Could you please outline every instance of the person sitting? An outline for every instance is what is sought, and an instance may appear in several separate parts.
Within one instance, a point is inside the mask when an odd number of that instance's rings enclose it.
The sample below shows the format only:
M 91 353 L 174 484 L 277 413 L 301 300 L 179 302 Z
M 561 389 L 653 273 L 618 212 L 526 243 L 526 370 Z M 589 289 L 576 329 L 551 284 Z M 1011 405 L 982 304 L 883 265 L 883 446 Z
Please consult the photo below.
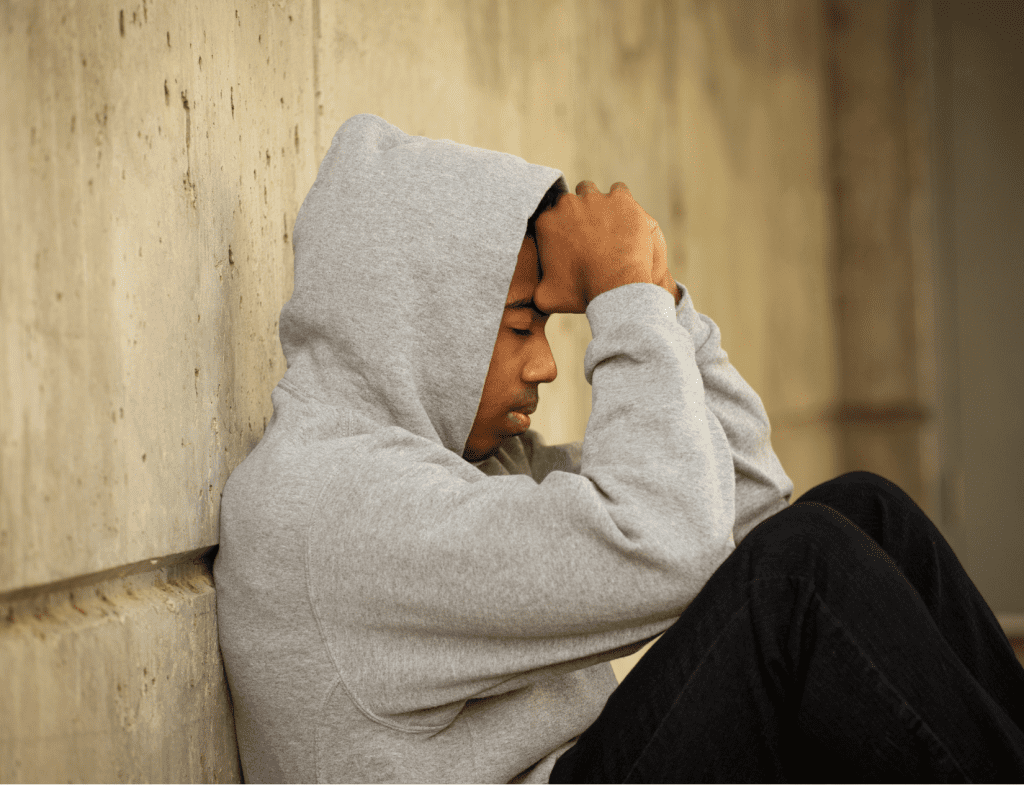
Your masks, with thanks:
M 621 182 L 605 193 L 586 180 L 569 193 L 561 173 L 506 154 L 408 135 L 375 116 L 360 115 L 340 127 L 294 223 L 295 291 L 280 313 L 280 338 L 289 369 L 272 393 L 274 414 L 260 442 L 231 475 L 224 489 L 215 575 L 220 643 L 231 692 L 244 777 L 249 782 L 411 782 L 1022 781 L 1024 772 L 1024 673 L 994 617 L 941 535 L 912 499 L 885 478 L 859 471 L 819 484 L 791 504 L 793 487 L 771 446 L 769 421 L 760 399 L 729 362 L 718 329 L 669 273 L 664 235 Z M 586 313 L 593 336 L 583 360 L 593 406 L 583 442 L 550 446 L 529 426 L 541 385 L 557 376 L 544 326 L 553 313 Z M 618 686 L 609 663 L 661 635 Z

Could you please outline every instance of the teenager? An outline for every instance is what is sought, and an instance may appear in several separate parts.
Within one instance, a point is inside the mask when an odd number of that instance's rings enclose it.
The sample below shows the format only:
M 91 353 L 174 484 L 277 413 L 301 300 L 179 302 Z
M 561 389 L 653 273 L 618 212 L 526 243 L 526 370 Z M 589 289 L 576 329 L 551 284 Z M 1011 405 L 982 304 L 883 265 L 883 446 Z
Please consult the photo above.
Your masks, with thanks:
M 274 414 L 259 445 L 231 475 L 224 492 L 215 574 L 221 646 L 231 689 L 244 774 L 248 782 L 404 782 L 1024 779 L 1023 673 L 994 618 L 933 526 L 907 496 L 877 475 L 844 475 L 788 505 L 793 486 L 771 448 L 769 422 L 759 398 L 727 360 L 718 329 L 669 274 L 662 232 L 620 183 L 604 194 L 588 181 L 568 195 L 559 172 L 504 154 L 407 135 L 377 117 L 353 117 L 338 131 L 295 223 L 295 291 L 281 313 L 280 335 L 289 370 L 273 392 Z M 540 384 L 557 376 L 544 325 L 554 312 L 586 313 L 593 335 L 583 366 L 594 391 L 584 442 L 550 447 L 529 427 Z M 631 653 L 660 633 L 662 637 L 618 689 L 608 661 Z

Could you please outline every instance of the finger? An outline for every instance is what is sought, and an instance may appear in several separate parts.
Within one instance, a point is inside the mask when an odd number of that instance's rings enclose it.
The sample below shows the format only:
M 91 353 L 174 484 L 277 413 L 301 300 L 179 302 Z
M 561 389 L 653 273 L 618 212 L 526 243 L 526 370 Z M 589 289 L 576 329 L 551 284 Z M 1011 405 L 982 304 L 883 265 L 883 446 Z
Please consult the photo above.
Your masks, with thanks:
M 620 181 L 612 184 L 609 190 L 609 194 L 617 190 L 625 190 L 626 192 L 631 194 L 628 187 L 625 183 Z
M 659 278 L 663 277 L 668 275 L 667 254 L 667 244 L 662 229 L 655 221 L 652 230 L 653 252 L 653 258 L 652 275 Z
M 580 196 L 595 192 L 600 192 L 596 184 L 592 181 L 588 180 L 584 180 L 577 184 L 575 190 L 576 194 Z
M 658 222 L 644 210 L 645 218 L 651 235 L 653 246 L 652 282 L 660 283 L 664 279 L 670 277 L 667 261 L 667 243 L 663 232 Z

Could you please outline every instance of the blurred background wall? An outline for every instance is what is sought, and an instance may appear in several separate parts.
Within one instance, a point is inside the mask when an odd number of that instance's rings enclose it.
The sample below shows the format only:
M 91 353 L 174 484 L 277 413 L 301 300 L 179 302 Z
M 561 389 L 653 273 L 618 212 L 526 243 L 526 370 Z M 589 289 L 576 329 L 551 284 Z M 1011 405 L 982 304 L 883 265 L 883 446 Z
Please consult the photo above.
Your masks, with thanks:
M 276 321 L 293 285 L 290 229 L 335 129 L 353 113 L 375 112 L 408 132 L 507 151 L 564 170 L 567 180 L 624 181 L 666 232 L 673 272 L 720 327 L 732 362 L 760 393 L 772 421 L 774 446 L 796 485 L 796 494 L 847 469 L 873 469 L 904 487 L 940 525 L 1011 636 L 1024 637 L 1022 495 L 1024 491 L 1022 191 L 1022 13 L 1015 3 L 912 0 L 618 0 L 410 0 L 384 3 L 355 0 L 119 0 L 0 0 L 0 668 L 0 782 L 231 781 L 240 779 L 228 696 L 218 651 L 210 564 L 217 542 L 220 491 L 230 471 L 257 444 L 271 412 L 270 391 L 285 370 Z M 582 438 L 590 405 L 581 360 L 590 336 L 585 317 L 556 316 L 548 326 L 561 376 L 544 390 L 534 425 L 553 443 Z

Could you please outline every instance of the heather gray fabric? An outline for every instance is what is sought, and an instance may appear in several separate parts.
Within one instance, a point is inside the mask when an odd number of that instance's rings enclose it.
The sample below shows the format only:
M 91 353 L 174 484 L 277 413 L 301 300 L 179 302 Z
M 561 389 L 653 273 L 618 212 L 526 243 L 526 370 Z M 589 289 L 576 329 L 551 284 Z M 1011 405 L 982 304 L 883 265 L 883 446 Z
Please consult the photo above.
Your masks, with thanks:
M 758 397 L 727 361 L 715 323 L 696 312 L 686 292 L 677 309 L 667 290 L 636 283 L 600 295 L 587 310 L 593 334 L 584 369 L 593 386 L 593 412 L 582 444 L 550 448 L 532 431 L 507 442 L 496 456 L 474 466 L 460 457 L 475 416 L 527 219 L 560 172 L 504 154 L 407 135 L 378 118 L 353 117 L 338 131 L 295 223 L 295 292 L 281 313 L 280 334 L 289 369 L 273 393 L 274 414 L 260 443 L 230 477 L 222 499 L 221 546 L 214 565 L 221 647 L 228 675 L 245 778 L 248 782 L 545 782 L 554 759 L 595 719 L 616 683 L 607 662 L 668 628 L 749 528 L 785 506 L 792 487 L 770 446 L 768 421 Z

